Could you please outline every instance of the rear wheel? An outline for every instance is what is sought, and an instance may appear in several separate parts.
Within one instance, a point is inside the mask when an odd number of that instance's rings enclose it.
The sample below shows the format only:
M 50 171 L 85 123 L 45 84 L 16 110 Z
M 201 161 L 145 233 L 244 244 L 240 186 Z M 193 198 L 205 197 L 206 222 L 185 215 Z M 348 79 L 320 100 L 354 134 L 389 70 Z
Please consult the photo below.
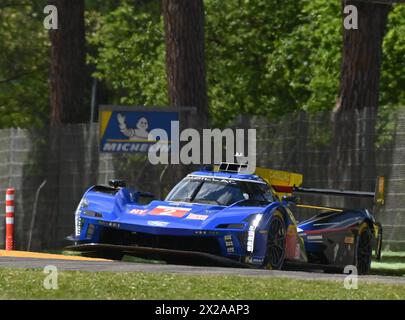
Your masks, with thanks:
M 267 252 L 265 261 L 264 266 L 269 269 L 274 269 L 278 270 L 282 268 L 284 263 L 285 257 L 285 246 L 286 230 L 284 220 L 282 216 L 279 212 L 276 212 L 271 219 L 269 224 L 267 244 Z
M 360 225 L 356 243 L 356 247 L 354 259 L 354 263 L 357 268 L 359 274 L 363 275 L 369 273 L 371 268 L 372 250 L 372 233 L 367 223 L 364 223 Z

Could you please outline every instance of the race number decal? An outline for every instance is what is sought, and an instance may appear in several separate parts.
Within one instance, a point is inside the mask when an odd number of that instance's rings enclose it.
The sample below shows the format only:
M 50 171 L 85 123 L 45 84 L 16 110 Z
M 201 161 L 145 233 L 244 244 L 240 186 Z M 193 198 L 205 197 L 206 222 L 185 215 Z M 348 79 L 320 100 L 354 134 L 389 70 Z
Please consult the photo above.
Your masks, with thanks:
M 152 210 L 149 214 L 151 215 L 166 216 L 178 217 L 180 218 L 187 214 L 191 209 L 192 208 L 181 208 L 165 206 L 158 206 Z

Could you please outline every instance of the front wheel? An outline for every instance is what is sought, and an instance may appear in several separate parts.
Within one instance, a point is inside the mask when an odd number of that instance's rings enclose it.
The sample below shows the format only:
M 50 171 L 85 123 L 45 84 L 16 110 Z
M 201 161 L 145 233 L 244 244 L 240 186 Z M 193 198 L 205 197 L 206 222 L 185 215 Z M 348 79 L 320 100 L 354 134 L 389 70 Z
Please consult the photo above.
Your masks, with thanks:
M 269 224 L 267 244 L 267 251 L 265 260 L 264 264 L 265 268 L 269 269 L 273 269 L 280 270 L 283 266 L 285 258 L 285 248 L 286 230 L 284 220 L 282 216 L 279 212 L 276 212 L 271 219 Z

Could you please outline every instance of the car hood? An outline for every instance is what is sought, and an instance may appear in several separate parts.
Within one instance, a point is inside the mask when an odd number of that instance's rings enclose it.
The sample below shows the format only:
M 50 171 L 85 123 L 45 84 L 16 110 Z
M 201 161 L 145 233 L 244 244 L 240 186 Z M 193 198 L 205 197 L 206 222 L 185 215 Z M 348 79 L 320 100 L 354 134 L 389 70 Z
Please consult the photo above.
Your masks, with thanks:
M 140 205 L 135 203 L 129 199 L 125 192 L 119 192 L 114 196 L 94 195 L 88 194 L 87 197 L 89 203 L 86 210 L 96 212 L 102 215 L 101 219 L 103 220 L 121 223 L 155 226 L 161 226 L 174 228 L 191 229 L 204 229 L 229 228 L 228 224 L 243 224 L 243 229 L 247 226 L 248 218 L 253 214 L 261 213 L 265 207 L 243 206 L 225 206 L 196 203 L 165 201 L 153 201 L 146 205 Z

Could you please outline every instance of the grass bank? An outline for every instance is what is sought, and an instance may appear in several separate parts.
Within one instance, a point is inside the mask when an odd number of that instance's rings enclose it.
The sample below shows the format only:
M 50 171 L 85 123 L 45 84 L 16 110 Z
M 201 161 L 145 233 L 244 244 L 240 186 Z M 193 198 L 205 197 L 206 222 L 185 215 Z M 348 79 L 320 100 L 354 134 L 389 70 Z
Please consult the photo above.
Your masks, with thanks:
M 280 278 L 268 278 L 233 276 L 198 276 L 146 273 L 130 273 L 88 272 L 64 271 L 58 274 L 58 290 L 46 290 L 43 285 L 46 275 L 40 270 L 8 269 L 0 269 L 0 299 L 351 299 L 405 299 L 405 285 L 391 285 L 359 282 L 358 290 L 348 290 L 344 288 L 342 281 L 325 281 L 299 280 Z

